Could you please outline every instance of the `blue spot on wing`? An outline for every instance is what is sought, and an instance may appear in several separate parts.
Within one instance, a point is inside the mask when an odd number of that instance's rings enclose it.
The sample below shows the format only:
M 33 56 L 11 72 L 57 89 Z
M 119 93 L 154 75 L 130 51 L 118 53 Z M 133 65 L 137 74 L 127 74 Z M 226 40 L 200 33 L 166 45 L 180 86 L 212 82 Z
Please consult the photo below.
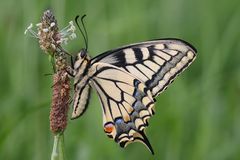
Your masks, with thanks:
M 138 86 L 141 82 L 139 80 L 135 79 L 134 80 L 134 87 L 138 87 Z

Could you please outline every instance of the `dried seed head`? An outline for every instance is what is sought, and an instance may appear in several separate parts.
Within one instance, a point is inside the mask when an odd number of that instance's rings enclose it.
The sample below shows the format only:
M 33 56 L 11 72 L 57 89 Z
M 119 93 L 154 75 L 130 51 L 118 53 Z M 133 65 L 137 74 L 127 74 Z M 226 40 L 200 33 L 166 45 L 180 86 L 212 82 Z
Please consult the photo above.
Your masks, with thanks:
M 57 22 L 55 18 L 50 10 L 48 10 L 44 12 L 41 22 L 37 25 L 38 27 L 38 32 L 39 42 L 41 49 L 45 51 L 46 52 L 51 53 L 55 53 L 56 49 L 60 44 L 59 42 L 61 37 L 60 36 L 58 27 Z
M 67 44 L 69 40 L 76 38 L 75 30 L 76 30 L 75 26 L 74 26 L 72 21 L 69 22 L 69 25 L 60 31 L 59 32 L 57 21 L 50 10 L 48 10 L 44 12 L 42 19 L 40 23 L 36 24 L 37 29 L 37 33 L 33 28 L 33 24 L 30 24 L 27 28 L 24 33 L 30 32 L 31 35 L 39 40 L 39 43 L 42 50 L 47 53 L 53 54 L 56 52 L 60 52 L 62 47 L 61 46 L 62 43 Z

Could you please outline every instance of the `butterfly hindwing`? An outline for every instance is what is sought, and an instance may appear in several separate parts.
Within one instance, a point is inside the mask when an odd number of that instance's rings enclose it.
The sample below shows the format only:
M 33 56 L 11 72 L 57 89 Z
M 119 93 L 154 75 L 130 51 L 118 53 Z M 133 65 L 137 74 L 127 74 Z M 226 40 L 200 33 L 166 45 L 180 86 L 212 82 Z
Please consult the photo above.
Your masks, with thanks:
M 148 41 L 127 46 L 122 47 L 117 49 L 106 52 L 96 57 L 92 60 L 92 64 L 99 62 L 111 64 L 117 67 L 119 67 L 132 74 L 145 83 L 146 87 L 152 92 L 153 97 L 155 97 L 165 90 L 170 83 L 174 80 L 176 76 L 184 70 L 195 58 L 196 50 L 188 43 L 184 41 L 176 39 L 164 39 L 158 40 Z
M 97 70 L 97 74 L 93 77 L 91 81 L 93 86 L 96 90 L 99 96 L 102 105 L 103 113 L 103 123 L 104 129 L 107 135 L 112 138 L 123 147 L 132 142 L 139 141 L 143 143 L 152 151 L 152 148 L 144 133 L 144 129 L 148 126 L 148 119 L 153 115 L 154 111 L 153 107 L 154 103 L 154 100 L 150 92 L 142 82 L 132 75 L 122 69 L 118 68 L 115 66 L 104 63 L 97 63 L 93 66 L 95 66 Z

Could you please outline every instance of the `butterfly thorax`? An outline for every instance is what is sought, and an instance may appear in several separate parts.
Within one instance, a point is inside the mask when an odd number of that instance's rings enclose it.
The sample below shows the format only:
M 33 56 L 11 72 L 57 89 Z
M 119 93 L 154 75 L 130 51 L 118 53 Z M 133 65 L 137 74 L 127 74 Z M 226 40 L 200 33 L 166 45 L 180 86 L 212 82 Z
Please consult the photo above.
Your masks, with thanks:
M 73 70 L 74 68 L 74 86 L 78 84 L 76 83 L 79 83 L 79 79 L 80 80 L 87 74 L 90 64 L 89 66 L 90 62 L 90 57 L 88 55 L 86 50 L 82 49 L 78 55 L 76 56 L 74 65 Z

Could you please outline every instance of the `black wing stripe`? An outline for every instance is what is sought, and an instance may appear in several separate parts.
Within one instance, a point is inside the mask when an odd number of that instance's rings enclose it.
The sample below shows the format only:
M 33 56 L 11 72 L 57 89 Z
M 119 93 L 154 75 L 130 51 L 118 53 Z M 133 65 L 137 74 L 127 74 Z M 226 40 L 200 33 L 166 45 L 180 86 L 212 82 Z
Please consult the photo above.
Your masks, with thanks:
M 143 60 L 143 54 L 140 48 L 133 48 L 134 53 L 136 58 L 136 62 L 137 60 L 138 62 Z

